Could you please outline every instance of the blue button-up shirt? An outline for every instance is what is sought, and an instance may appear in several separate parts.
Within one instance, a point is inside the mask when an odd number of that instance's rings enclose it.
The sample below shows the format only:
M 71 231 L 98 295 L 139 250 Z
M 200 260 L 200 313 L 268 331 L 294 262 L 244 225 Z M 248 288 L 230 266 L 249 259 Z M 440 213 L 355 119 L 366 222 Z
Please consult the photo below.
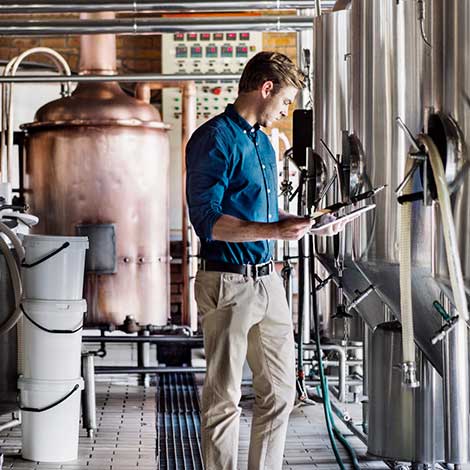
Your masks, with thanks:
M 187 180 L 186 192 L 191 222 L 201 241 L 201 257 L 207 260 L 239 264 L 259 264 L 269 261 L 272 257 L 274 242 L 269 240 L 237 243 L 212 240 L 213 226 L 222 215 L 230 215 L 246 221 L 259 222 L 278 222 L 277 171 L 275 152 L 266 134 L 259 129 L 259 125 L 252 126 L 236 112 L 233 105 L 228 105 L 225 112 L 211 119 L 196 130 L 188 143 L 186 150 Z

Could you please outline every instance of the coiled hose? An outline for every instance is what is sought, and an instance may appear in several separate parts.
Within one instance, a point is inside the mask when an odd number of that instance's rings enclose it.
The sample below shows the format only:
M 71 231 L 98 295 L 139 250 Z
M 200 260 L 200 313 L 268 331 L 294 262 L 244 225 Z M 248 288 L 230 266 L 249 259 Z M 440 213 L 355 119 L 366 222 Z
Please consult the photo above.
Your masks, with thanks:
M 0 250 L 5 258 L 11 277 L 14 295 L 14 309 L 7 319 L 0 325 L 0 336 L 11 330 L 17 323 L 20 319 L 22 315 L 21 307 L 22 291 L 22 285 L 19 264 L 24 258 L 24 250 L 20 242 L 15 233 L 4 224 L 0 222 L 0 233 L 6 235 L 11 242 L 18 256 L 18 260 L 15 259 L 8 245 L 1 235 L 0 238 Z

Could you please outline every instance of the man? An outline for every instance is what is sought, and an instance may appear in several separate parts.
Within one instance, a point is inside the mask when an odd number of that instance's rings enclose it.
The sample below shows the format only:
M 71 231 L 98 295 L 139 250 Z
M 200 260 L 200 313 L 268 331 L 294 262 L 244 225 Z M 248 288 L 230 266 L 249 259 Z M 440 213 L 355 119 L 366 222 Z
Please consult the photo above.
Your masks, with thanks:
M 278 209 L 277 165 L 273 148 L 260 126 L 269 127 L 288 115 L 288 107 L 294 103 L 297 93 L 304 85 L 304 76 L 286 55 L 273 52 L 260 52 L 247 63 L 240 80 L 238 98 L 226 110 L 197 129 L 187 145 L 187 197 L 191 221 L 201 241 L 202 265 L 196 276 L 196 299 L 202 323 L 207 363 L 207 370 L 202 397 L 202 445 L 206 470 L 237 470 L 237 462 L 242 370 L 246 358 L 252 371 L 255 396 L 248 463 L 248 470 L 281 470 L 288 419 L 295 400 L 295 349 L 292 324 L 281 279 L 272 267 L 273 240 L 298 240 L 313 226 L 309 218 L 287 214 Z

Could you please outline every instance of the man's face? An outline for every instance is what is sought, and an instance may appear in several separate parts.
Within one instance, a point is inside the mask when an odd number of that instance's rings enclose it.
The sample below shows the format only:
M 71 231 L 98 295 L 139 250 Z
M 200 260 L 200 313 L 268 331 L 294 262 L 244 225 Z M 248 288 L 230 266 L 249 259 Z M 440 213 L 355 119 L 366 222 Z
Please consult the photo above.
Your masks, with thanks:
M 295 100 L 298 90 L 298 89 L 290 85 L 282 87 L 276 94 L 273 93 L 273 89 L 269 86 L 265 86 L 273 82 L 266 82 L 261 91 L 262 95 L 262 99 L 259 112 L 258 121 L 259 124 L 264 127 L 271 127 L 278 121 L 288 115 L 288 108 Z

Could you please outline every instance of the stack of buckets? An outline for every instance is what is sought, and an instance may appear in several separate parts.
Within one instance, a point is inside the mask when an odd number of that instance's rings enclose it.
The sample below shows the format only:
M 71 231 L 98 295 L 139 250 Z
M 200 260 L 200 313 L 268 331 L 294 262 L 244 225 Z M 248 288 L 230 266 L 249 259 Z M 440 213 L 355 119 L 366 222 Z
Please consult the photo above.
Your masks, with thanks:
M 85 258 L 88 242 L 87 237 L 68 237 L 33 235 L 24 235 L 25 259 L 22 270 L 23 292 L 23 336 L 20 349 L 20 377 L 18 383 L 22 413 L 22 457 L 31 461 L 56 462 L 77 460 L 78 454 L 80 399 L 83 382 L 81 375 L 81 346 L 82 328 L 87 302 L 82 299 Z

